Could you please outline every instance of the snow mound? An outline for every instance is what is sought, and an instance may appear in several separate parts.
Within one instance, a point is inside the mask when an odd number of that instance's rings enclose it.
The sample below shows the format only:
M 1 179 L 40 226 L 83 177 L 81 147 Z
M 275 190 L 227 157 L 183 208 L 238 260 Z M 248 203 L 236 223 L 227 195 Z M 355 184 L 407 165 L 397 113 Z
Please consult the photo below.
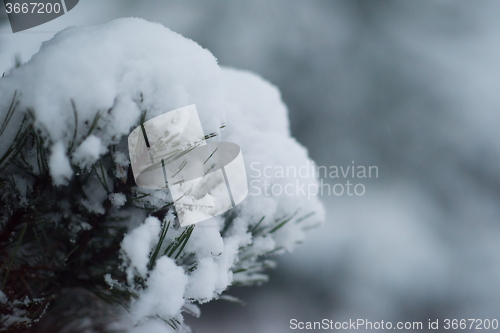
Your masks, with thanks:
M 77 121 L 76 140 L 82 142 L 95 120 L 99 116 L 99 127 L 93 130 L 105 146 L 118 142 L 123 135 L 127 135 L 138 120 L 142 110 L 147 110 L 147 120 L 170 110 L 196 103 L 206 133 L 217 132 L 224 119 L 224 100 L 219 67 L 213 55 L 194 42 L 158 24 L 139 19 L 127 18 L 96 26 L 67 28 L 42 45 L 39 52 L 21 67 L 11 71 L 7 77 L 0 81 L 3 109 L 7 108 L 15 91 L 22 92 L 21 104 L 18 109 L 33 111 L 38 129 L 42 130 L 53 143 L 60 141 L 68 148 L 71 144 Z M 77 112 L 77 120 L 73 111 Z

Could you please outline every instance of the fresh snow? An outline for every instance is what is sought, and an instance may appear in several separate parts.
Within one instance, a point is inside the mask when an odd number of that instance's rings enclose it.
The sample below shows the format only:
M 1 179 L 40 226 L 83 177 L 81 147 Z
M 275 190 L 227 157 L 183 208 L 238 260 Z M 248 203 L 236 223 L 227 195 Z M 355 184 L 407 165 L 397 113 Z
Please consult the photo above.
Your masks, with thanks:
M 130 284 L 134 276 L 134 271 L 138 272 L 141 277 L 145 278 L 147 273 L 147 265 L 149 261 L 149 254 L 151 249 L 157 238 L 157 236 L 160 230 L 160 221 L 154 217 L 148 217 L 142 225 L 136 228 L 126 235 L 125 236 L 122 242 L 122 249 L 127 257 L 131 261 L 127 271 L 127 274 Z
M 82 168 L 86 167 L 95 163 L 103 154 L 107 152 L 107 148 L 102 144 L 101 139 L 94 135 L 90 135 L 81 143 L 75 151 L 72 156 L 72 162 Z
M 114 206 L 119 207 L 123 206 L 126 202 L 126 196 L 122 193 L 114 193 L 110 194 L 109 198 L 111 202 Z
M 139 299 L 133 305 L 131 312 L 134 320 L 139 321 L 145 318 L 157 316 L 167 319 L 177 315 L 180 311 L 185 301 L 184 298 L 185 287 L 188 283 L 188 279 L 182 267 L 177 266 L 173 259 L 164 256 L 157 261 L 156 266 L 149 277 L 148 284 L 149 288 L 144 291 L 139 295 Z

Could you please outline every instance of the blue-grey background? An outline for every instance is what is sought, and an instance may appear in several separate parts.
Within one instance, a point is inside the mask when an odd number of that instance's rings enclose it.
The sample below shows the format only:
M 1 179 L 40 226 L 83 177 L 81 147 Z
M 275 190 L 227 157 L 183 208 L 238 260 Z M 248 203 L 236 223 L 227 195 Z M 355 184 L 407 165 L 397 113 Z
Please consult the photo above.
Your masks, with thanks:
M 367 188 L 365 196 L 323 196 L 328 219 L 323 227 L 311 232 L 308 241 L 280 259 L 278 268 L 270 272 L 271 282 L 261 287 L 231 289 L 227 292 L 248 302 L 244 307 L 220 301 L 202 306 L 202 318 L 189 321 L 195 332 L 290 333 L 289 319 L 312 321 L 327 318 L 340 321 L 360 318 L 376 321 L 424 321 L 449 318 L 500 319 L 500 76 L 500 2 L 492 0 L 465 1 L 461 0 L 381 1 L 365 0 L 254 0 L 250 1 L 186 0 L 180 1 L 82 0 L 73 11 L 47 24 L 13 35 L 4 20 L 0 32 L 0 71 L 12 66 L 16 53 L 24 62 L 38 49 L 39 43 L 68 25 L 93 24 L 124 16 L 135 16 L 159 22 L 206 47 L 218 58 L 220 64 L 254 71 L 278 86 L 289 108 L 292 133 L 309 151 L 311 157 L 320 165 L 377 165 L 380 177 L 363 182 Z

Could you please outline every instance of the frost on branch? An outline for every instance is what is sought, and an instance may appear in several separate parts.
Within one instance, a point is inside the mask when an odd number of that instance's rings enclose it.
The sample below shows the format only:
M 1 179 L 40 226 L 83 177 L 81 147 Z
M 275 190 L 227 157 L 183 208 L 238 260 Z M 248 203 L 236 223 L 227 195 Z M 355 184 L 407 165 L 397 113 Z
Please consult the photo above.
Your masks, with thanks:
M 323 220 L 322 206 L 314 195 L 297 191 L 290 195 L 264 195 L 264 182 L 281 185 L 304 186 L 317 183 L 315 178 L 281 177 L 254 172 L 254 166 L 278 166 L 299 168 L 310 163 L 306 150 L 290 136 L 286 109 L 276 88 L 253 74 L 219 67 L 212 54 L 195 43 L 161 26 L 138 19 L 120 19 L 104 25 L 66 29 L 44 44 L 32 59 L 0 80 L 0 193 L 2 200 L 0 220 L 1 292 L 0 302 L 1 324 L 13 331 L 21 331 L 30 326 L 83 330 L 89 328 L 99 331 L 107 327 L 120 327 L 134 332 L 146 327 L 168 327 L 172 330 L 185 330 L 183 314 L 200 315 L 196 305 L 216 299 L 231 285 L 261 283 L 267 279 L 264 270 L 275 265 L 270 259 L 273 254 L 289 251 L 304 238 L 305 231 Z M 135 186 L 128 158 L 127 135 L 142 122 L 161 114 L 191 104 L 196 104 L 204 130 L 212 139 L 233 142 L 241 146 L 250 182 L 255 181 L 246 200 L 225 214 L 188 227 L 178 228 L 169 191 L 143 189 Z M 60 307 L 70 298 L 70 306 Z

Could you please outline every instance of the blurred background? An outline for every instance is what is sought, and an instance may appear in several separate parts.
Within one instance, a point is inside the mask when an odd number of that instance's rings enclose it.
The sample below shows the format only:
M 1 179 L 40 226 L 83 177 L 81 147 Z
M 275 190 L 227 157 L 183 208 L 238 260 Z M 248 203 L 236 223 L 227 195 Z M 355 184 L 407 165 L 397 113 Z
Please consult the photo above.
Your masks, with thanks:
M 159 22 L 210 50 L 222 65 L 251 70 L 278 86 L 289 109 L 292 134 L 309 150 L 311 158 L 321 165 L 347 166 L 351 165 L 378 166 L 380 177 L 363 180 L 367 192 L 362 196 L 322 196 L 328 215 L 325 226 L 310 232 L 308 239 L 292 253 L 278 258 L 279 268 L 270 272 L 270 282 L 260 287 L 231 288 L 227 293 L 245 300 L 246 306 L 218 301 L 203 306 L 201 319 L 187 319 L 195 332 L 290 333 L 289 322 L 292 318 L 302 321 L 365 319 L 373 321 L 422 321 L 460 318 L 500 319 L 500 65 L 500 2 L 493 0 L 466 1 L 462 0 L 381 1 L 365 0 L 255 0 L 249 1 L 179 0 L 81 0 L 77 7 L 59 19 L 14 35 L 4 17 L 0 30 L 0 71 L 13 66 L 16 55 L 25 62 L 37 51 L 41 42 L 66 26 L 102 23 L 118 17 L 133 16 Z M 333 185 L 339 179 L 324 179 Z

